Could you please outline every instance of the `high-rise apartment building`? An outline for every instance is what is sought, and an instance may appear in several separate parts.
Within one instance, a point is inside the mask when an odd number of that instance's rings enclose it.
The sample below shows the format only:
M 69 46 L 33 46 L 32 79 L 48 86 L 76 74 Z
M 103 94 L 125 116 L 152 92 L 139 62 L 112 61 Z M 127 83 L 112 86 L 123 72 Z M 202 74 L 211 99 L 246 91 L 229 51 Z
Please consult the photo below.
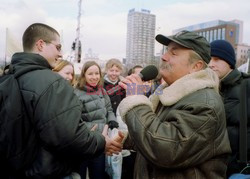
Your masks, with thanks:
M 246 44 L 243 44 L 243 22 L 239 20 L 226 21 L 218 20 L 214 20 L 216 21 L 212 21 L 198 24 L 189 26 L 174 30 L 173 33 L 174 34 L 182 30 L 187 30 L 195 32 L 203 36 L 210 42 L 220 39 L 229 41 L 235 49 L 236 56 L 237 62 L 237 66 L 242 65 L 240 64 L 245 63 L 248 57 L 248 51 L 250 51 L 250 46 Z
M 141 9 L 141 11 L 136 11 L 135 9 L 131 9 L 128 14 L 127 25 L 127 32 L 126 53 L 126 64 L 128 68 L 130 68 L 135 65 L 139 64 L 143 66 L 147 65 L 148 64 L 154 64 L 154 49 L 155 39 L 154 41 L 155 35 L 155 23 L 156 19 L 155 15 L 151 14 L 150 15 L 150 11 L 145 9 Z

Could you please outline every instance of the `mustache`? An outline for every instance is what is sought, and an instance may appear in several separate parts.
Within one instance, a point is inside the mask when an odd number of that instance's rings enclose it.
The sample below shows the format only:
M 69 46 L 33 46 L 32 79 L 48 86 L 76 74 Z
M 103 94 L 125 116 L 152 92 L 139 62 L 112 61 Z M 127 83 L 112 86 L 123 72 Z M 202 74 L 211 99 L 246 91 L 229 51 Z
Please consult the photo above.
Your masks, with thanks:
M 164 61 L 161 61 L 160 64 L 160 69 L 164 70 L 167 69 L 167 70 L 171 69 L 171 65 Z

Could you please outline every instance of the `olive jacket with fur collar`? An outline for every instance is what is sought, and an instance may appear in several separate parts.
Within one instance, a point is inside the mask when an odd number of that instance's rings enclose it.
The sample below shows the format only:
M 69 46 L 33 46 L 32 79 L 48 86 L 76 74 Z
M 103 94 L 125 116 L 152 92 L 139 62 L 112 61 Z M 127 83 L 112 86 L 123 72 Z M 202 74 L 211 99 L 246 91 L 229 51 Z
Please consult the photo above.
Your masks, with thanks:
M 137 154 L 134 177 L 138 179 L 143 178 L 163 178 L 194 179 L 207 178 L 216 179 L 225 177 L 227 167 L 226 160 L 231 151 L 226 128 L 225 110 L 220 96 L 218 93 L 218 87 L 219 81 L 215 73 L 210 68 L 184 76 L 169 86 L 165 84 L 161 85 L 149 99 L 142 95 L 135 95 L 126 97 L 121 103 L 119 107 L 121 115 L 128 127 L 129 133 L 128 139 L 132 140 L 137 150 Z

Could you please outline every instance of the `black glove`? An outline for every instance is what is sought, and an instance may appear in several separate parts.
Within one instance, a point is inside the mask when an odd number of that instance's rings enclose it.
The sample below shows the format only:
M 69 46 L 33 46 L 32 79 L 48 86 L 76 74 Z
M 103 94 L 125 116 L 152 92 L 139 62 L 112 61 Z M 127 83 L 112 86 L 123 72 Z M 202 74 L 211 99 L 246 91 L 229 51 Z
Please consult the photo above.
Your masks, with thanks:
M 118 128 L 119 126 L 118 122 L 111 120 L 113 121 L 110 121 L 107 123 L 109 128 L 112 130 L 114 128 Z

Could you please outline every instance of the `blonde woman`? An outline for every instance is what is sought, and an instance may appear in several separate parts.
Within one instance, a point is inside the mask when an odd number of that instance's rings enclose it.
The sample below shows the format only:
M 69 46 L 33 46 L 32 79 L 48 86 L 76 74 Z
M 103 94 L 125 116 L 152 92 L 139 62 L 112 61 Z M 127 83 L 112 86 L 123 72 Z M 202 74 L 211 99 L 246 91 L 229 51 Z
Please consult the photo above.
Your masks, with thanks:
M 73 86 L 74 85 L 75 77 L 74 67 L 72 63 L 66 60 L 60 60 L 56 65 L 54 69 L 52 70 L 55 72 L 56 72 L 60 75 L 65 79 L 70 82 L 70 84 Z

